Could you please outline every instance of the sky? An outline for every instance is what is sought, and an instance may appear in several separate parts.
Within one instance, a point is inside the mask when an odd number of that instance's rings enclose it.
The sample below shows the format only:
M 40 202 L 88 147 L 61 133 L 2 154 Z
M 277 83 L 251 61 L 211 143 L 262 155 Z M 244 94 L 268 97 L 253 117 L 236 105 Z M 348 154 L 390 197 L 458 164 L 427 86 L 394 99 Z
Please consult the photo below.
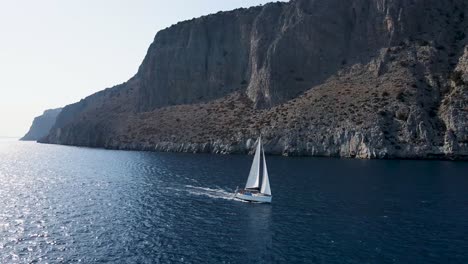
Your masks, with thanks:
M 264 4 L 272 0 L 108 0 L 0 0 L 0 137 L 19 137 L 24 135 L 29 128 L 34 117 L 40 115 L 44 110 L 64 106 L 75 102 L 93 93 L 126 81 L 135 74 L 157 32 L 177 22 L 221 11 Z

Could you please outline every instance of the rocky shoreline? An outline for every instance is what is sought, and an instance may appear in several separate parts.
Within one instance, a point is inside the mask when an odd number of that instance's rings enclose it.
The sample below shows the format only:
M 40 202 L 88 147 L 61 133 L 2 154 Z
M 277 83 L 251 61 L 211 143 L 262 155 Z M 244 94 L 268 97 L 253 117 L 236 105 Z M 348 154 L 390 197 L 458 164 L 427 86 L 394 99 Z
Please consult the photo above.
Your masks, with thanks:
M 347 158 L 370 159 L 385 159 L 438 160 L 468 160 L 468 153 L 460 153 L 455 155 L 451 153 L 447 153 L 443 148 L 421 149 L 408 148 L 403 150 L 399 150 L 383 148 L 379 149 L 366 147 L 365 138 L 360 132 L 351 136 L 343 134 L 337 137 L 346 140 L 346 143 L 342 143 L 331 146 L 321 144 L 318 146 L 310 142 L 306 142 L 299 144 L 294 144 L 293 148 L 282 138 L 270 140 L 265 140 L 265 152 L 269 155 L 296 157 L 324 157 Z M 144 142 L 122 143 L 124 142 L 109 142 L 102 146 L 96 146 L 92 147 L 113 150 L 160 152 L 185 153 L 198 153 L 227 155 L 236 154 L 252 154 L 256 138 L 248 138 L 242 141 L 228 142 L 217 140 L 212 142 L 198 143 L 189 143 L 159 142 L 155 145 Z M 327 140 L 334 141 L 338 138 L 332 137 Z M 90 147 L 87 144 L 80 147 Z M 75 147 L 81 145 L 71 144 Z

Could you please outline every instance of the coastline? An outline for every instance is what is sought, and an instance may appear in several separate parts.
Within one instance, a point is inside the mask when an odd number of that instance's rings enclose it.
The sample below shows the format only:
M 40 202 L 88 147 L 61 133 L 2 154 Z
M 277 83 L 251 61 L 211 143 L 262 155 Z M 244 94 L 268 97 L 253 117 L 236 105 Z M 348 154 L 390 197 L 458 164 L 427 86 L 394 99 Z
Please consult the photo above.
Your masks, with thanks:
M 198 144 L 182 143 L 178 144 L 170 142 L 164 142 L 154 146 L 135 143 L 118 145 L 95 146 L 64 144 L 37 142 L 39 144 L 44 144 L 75 147 L 107 150 L 130 151 L 136 151 L 162 153 L 174 153 L 197 154 L 220 155 L 252 155 L 253 149 L 242 148 L 225 145 L 221 148 L 219 144 L 215 147 L 209 146 L 209 143 L 203 144 Z M 451 161 L 464 162 L 468 161 L 468 155 L 448 155 L 441 153 L 426 153 L 423 155 L 387 155 L 380 157 L 341 156 L 338 154 L 314 154 L 305 151 L 279 152 L 271 151 L 265 147 L 265 154 L 271 156 L 280 156 L 294 158 L 322 158 L 345 159 L 368 160 L 424 160 L 447 161 Z

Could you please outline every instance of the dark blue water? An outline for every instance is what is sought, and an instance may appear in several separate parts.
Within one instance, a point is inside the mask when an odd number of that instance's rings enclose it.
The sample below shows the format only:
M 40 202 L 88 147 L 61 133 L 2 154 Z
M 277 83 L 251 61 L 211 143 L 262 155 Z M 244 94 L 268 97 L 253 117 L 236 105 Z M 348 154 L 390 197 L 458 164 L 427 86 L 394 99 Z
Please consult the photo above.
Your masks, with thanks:
M 252 157 L 110 151 L 7 141 L 0 142 L 0 263 L 68 263 L 72 262 L 93 263 L 354 263 L 468 263 L 468 163 L 428 161 L 371 161 L 307 158 L 268 157 L 273 199 L 272 205 L 252 204 L 232 200 L 232 191 L 245 183 Z

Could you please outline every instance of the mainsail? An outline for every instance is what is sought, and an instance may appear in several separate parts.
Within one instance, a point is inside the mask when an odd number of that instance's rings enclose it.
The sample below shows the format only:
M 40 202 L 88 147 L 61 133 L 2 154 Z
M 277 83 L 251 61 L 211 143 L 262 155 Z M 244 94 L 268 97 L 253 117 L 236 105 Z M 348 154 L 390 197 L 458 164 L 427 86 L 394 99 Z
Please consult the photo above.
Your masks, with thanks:
M 263 148 L 262 150 L 263 158 L 263 176 L 261 189 L 261 193 L 269 195 L 271 195 L 270 183 L 269 182 L 268 174 L 266 162 L 266 159 Z
M 259 138 L 254 158 L 249 175 L 246 185 L 245 189 L 253 188 L 257 188 L 259 187 L 260 169 L 260 165 L 261 145 L 261 138 Z

